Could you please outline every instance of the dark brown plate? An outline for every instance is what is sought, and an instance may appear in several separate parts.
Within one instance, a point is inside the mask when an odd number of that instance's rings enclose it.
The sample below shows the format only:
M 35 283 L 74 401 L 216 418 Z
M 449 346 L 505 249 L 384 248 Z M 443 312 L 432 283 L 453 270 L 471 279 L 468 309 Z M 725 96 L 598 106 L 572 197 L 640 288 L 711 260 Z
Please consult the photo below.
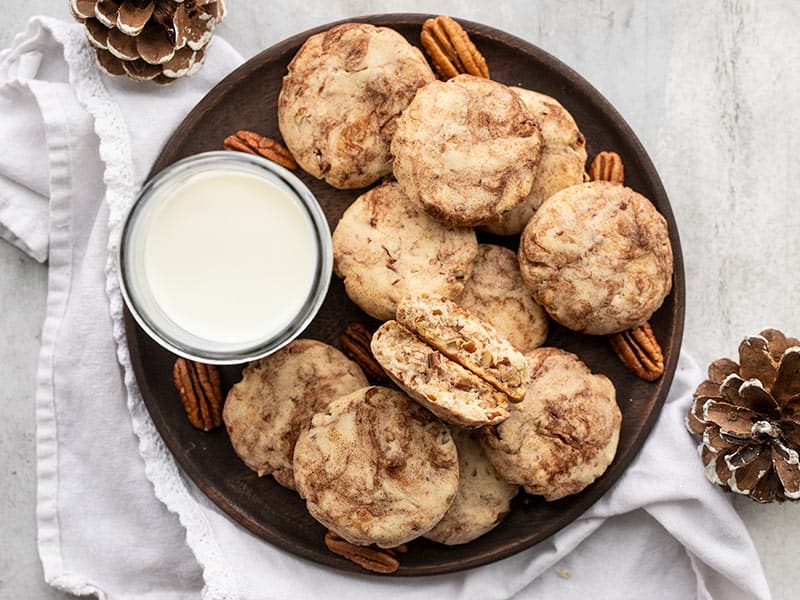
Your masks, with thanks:
M 413 542 L 397 574 L 406 576 L 439 574 L 474 567 L 501 559 L 542 541 L 581 515 L 620 477 L 645 440 L 660 411 L 674 375 L 683 330 L 685 289 L 682 257 L 675 221 L 666 195 L 654 167 L 637 138 L 615 109 L 582 77 L 542 50 L 513 36 L 479 24 L 462 22 L 488 61 L 494 80 L 542 91 L 559 99 L 576 119 L 587 139 L 590 158 L 602 149 L 616 150 L 624 160 L 628 185 L 650 198 L 668 221 L 675 260 L 674 289 L 651 322 L 666 356 L 666 374 L 656 383 L 643 382 L 625 370 L 611 350 L 605 338 L 579 335 L 553 324 L 548 343 L 578 353 L 593 371 L 607 374 L 616 385 L 619 404 L 624 415 L 617 457 L 605 474 L 582 493 L 553 503 L 520 494 L 509 516 L 492 532 L 464 546 L 448 547 L 422 540 Z M 324 529 L 307 514 L 302 500 L 293 492 L 278 486 L 271 477 L 259 478 L 236 457 L 223 428 L 207 434 L 197 431 L 188 422 L 171 379 L 174 357 L 151 340 L 126 312 L 126 326 L 134 370 L 147 407 L 162 437 L 187 475 L 228 515 L 267 541 L 307 559 L 346 570 L 363 572 L 355 565 L 328 552 L 323 543 Z M 330 28 L 330 24 L 291 38 L 257 55 L 222 81 L 192 110 L 167 143 L 151 174 L 182 158 L 204 151 L 221 149 L 223 138 L 241 128 L 277 138 L 276 100 L 287 65 L 307 36 Z M 341 283 L 335 276 L 324 305 L 303 336 L 336 344 L 346 324 L 366 317 L 347 298 Z M 359 193 L 338 191 L 302 173 L 298 174 L 319 199 L 333 230 L 343 210 Z M 417 46 L 424 15 L 396 14 L 354 19 L 395 28 Z M 241 366 L 222 369 L 225 389 L 238 380 Z M 514 246 L 518 240 L 481 235 L 482 240 Z

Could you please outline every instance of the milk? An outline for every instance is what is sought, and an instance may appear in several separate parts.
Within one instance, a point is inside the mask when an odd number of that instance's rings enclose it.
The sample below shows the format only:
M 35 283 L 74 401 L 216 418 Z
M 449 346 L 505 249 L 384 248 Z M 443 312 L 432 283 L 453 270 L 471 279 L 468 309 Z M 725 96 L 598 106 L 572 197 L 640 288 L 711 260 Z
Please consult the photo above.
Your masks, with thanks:
M 235 169 L 211 168 L 188 176 L 159 192 L 165 197 L 156 203 L 143 231 L 143 269 L 150 295 L 166 317 L 191 334 L 214 343 L 242 346 L 268 338 L 286 328 L 312 294 L 319 251 L 312 222 L 300 201 L 287 190 L 255 174 Z

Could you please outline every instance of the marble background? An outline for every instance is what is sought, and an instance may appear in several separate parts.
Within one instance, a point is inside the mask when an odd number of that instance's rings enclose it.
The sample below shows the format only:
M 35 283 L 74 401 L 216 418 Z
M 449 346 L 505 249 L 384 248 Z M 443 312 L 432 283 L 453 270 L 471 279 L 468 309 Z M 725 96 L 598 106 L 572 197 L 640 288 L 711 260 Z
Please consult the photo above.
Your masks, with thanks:
M 800 279 L 797 266 L 800 236 L 800 171 L 797 167 L 792 134 L 800 129 L 800 75 L 795 64 L 800 52 L 800 3 L 790 0 L 696 2 L 689 0 L 672 2 L 525 0 L 488 3 L 477 0 L 425 1 L 319 0 L 255 2 L 228 0 L 229 16 L 218 32 L 247 57 L 300 30 L 345 17 L 382 12 L 417 12 L 449 14 L 500 28 L 539 45 L 581 73 L 611 101 L 637 132 L 660 172 L 674 208 L 683 245 L 688 289 L 684 346 L 702 365 L 722 355 L 734 356 L 740 339 L 770 325 L 800 335 Z M 0 541 L 0 598 L 65 598 L 44 585 L 35 543 L 34 379 L 46 291 L 46 268 L 0 241 L 0 407 Z M 796 558 L 800 553 L 800 505 L 762 506 L 738 497 L 733 501 L 756 541 L 775 599 L 796 598 Z M 67 0 L 1 0 L 0 48 L 8 46 L 30 17 L 39 14 L 68 18 Z M 4 152 L 21 140 L 0 140 Z

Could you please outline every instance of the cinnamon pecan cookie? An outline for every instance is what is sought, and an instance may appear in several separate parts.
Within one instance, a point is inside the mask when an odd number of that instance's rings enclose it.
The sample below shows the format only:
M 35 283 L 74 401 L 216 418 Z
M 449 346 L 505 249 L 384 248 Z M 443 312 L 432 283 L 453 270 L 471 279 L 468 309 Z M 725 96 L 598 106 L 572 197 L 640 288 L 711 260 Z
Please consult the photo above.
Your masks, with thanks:
M 644 324 L 660 306 L 672 287 L 673 258 L 666 221 L 645 197 L 624 186 L 598 181 L 566 188 L 545 201 L 525 228 L 521 238 L 518 255 L 522 277 L 535 300 L 546 309 L 552 318 L 571 329 L 585 333 L 601 335 L 623 331 Z
M 501 479 L 487 459 L 475 432 L 451 428 L 451 432 L 458 452 L 459 476 L 458 492 L 453 503 L 441 521 L 423 537 L 447 545 L 465 544 L 477 538 L 494 528 L 509 513 L 511 500 L 517 495 L 518 486 L 507 483 Z
M 464 226 L 486 225 L 500 222 L 504 214 L 520 204 L 531 190 L 541 151 L 542 137 L 536 121 L 517 94 L 501 83 L 461 74 L 446 82 L 435 81 L 422 88 L 400 118 L 391 146 L 394 162 L 393 174 L 413 203 L 432 218 L 449 225 Z
M 428 344 L 509 396 L 513 401 L 520 401 L 525 395 L 529 381 L 528 365 L 524 355 L 517 350 L 489 324 L 453 302 L 440 296 L 415 293 L 402 298 L 397 310 L 397 321 L 410 330 Z
M 616 452 L 621 424 L 621 414 L 615 399 L 615 387 L 605 375 L 593 374 L 576 355 L 554 348 L 539 348 L 527 354 L 531 370 L 532 381 L 524 401 L 510 406 L 510 417 L 497 426 L 480 430 L 480 438 L 488 458 L 500 476 L 508 482 L 523 485 L 527 493 L 544 496 L 549 501 L 580 492 L 604 472 L 613 459 Z
M 508 414 L 508 397 L 484 380 L 419 339 L 413 332 L 395 321 L 388 321 L 377 330 L 372 339 L 371 349 L 376 359 L 394 382 L 413 398 L 443 420 L 462 427 L 473 428 L 501 422 Z
M 314 414 L 325 410 L 330 402 L 337 398 L 367 386 L 367 380 L 359 367 L 336 349 L 321 342 L 307 339 L 298 339 L 272 355 L 251 363 L 244 370 L 242 380 L 231 388 L 224 405 L 223 417 L 233 448 L 246 465 L 260 475 L 270 474 L 284 487 L 295 489 L 292 462 L 295 443 L 301 431 L 308 426 Z
M 305 42 L 289 65 L 278 100 L 278 123 L 283 138 L 295 159 L 305 171 L 337 188 L 346 189 L 364 187 L 391 173 L 390 142 L 395 131 L 397 118 L 412 100 L 419 88 L 434 80 L 435 76 L 419 50 L 411 45 L 395 30 L 361 23 L 346 23 L 311 37 Z
M 398 184 L 393 182 L 376 187 L 359 197 L 344 213 L 333 234 L 334 270 L 344 281 L 345 289 L 350 299 L 366 312 L 377 319 L 386 320 L 394 318 L 399 300 L 410 291 L 431 292 L 451 298 L 458 296 L 471 273 L 478 246 L 474 231 L 470 229 L 449 227 L 439 224 L 420 212 L 410 203 Z
M 488 244 L 480 244 L 471 277 L 467 282 L 461 295 L 456 302 L 473 314 L 489 323 L 518 350 L 524 353 L 540 346 L 545 342 L 548 332 L 548 318 L 544 309 L 535 302 L 526 288 L 522 279 L 516 254 L 507 248 Z
M 334 401 L 326 411 L 314 416 L 311 427 L 300 435 L 294 455 L 294 466 L 297 489 L 307 502 L 307 508 L 314 518 L 349 542 L 361 545 L 375 544 L 385 548 L 397 546 L 422 535 L 435 526 L 446 513 L 456 494 L 459 477 L 456 448 L 448 428 L 431 414 L 399 391 L 380 387 L 368 387 Z
M 549 197 L 564 188 L 582 183 L 587 155 L 584 138 L 571 114 L 555 98 L 539 93 L 521 88 L 513 87 L 539 124 L 543 140 L 542 152 L 531 191 L 521 204 L 504 214 L 501 223 L 486 226 L 487 231 L 501 235 L 512 235 L 520 233 L 538 208 Z

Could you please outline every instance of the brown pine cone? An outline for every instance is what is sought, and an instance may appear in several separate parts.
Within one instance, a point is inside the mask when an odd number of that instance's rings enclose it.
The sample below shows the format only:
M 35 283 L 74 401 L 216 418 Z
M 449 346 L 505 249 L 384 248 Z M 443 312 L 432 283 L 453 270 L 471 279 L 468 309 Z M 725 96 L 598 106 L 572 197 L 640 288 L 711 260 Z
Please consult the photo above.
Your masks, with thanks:
M 760 503 L 800 499 L 800 341 L 769 328 L 756 336 L 745 338 L 739 348 L 739 363 L 723 358 L 710 364 L 708 370 L 709 379 L 700 384 L 694 395 L 694 401 L 687 416 L 687 427 L 691 433 L 703 436 L 700 451 L 708 479 L 728 490 L 748 496 Z
M 202 66 L 207 45 L 211 39 L 216 24 L 223 20 L 225 13 L 224 0 L 70 0 L 70 7 L 75 18 L 84 24 L 89 42 L 94 46 L 99 68 L 110 75 L 126 75 L 137 80 L 150 80 L 160 83 L 169 83 L 180 77 L 193 74 Z

